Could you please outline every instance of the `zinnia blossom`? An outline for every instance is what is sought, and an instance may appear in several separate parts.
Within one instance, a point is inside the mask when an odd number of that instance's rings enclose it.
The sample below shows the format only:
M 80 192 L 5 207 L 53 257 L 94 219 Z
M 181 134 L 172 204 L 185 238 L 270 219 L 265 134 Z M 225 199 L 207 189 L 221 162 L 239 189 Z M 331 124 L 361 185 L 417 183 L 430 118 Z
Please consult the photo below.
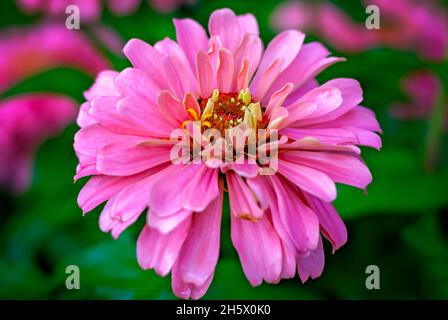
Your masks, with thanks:
M 380 12 L 380 29 L 368 30 L 365 25 L 355 21 L 343 11 L 329 2 L 324 2 L 316 4 L 300 0 L 301 1 L 289 1 L 282 4 L 272 14 L 271 21 L 274 29 L 281 30 L 291 27 L 311 31 L 319 35 L 323 39 L 339 50 L 347 52 L 361 52 L 376 47 L 384 46 L 397 49 L 413 50 L 425 58 L 433 60 L 441 60 L 446 57 L 448 41 L 448 23 L 447 12 L 430 1 L 416 0 L 365 0 L 365 6 L 376 5 Z
M 76 119 L 76 104 L 72 99 L 59 95 L 44 93 L 35 93 L 16 96 L 0 100 L 0 186 L 14 192 L 23 192 L 29 187 L 32 176 L 32 165 L 35 151 L 43 141 L 59 132 Z M 2 54 L 0 58 L 0 94 L 26 78 L 42 71 L 62 66 L 73 67 L 93 76 L 101 70 L 109 66 L 108 61 L 94 48 L 83 34 L 77 31 L 67 30 L 63 25 L 49 24 L 45 24 L 24 28 L 16 28 L 5 31 L 0 35 L 0 50 Z
M 60 17 L 66 15 L 66 8 L 71 5 L 75 5 L 79 7 L 81 18 L 81 22 L 90 23 L 98 20 L 101 16 L 102 4 L 102 0 L 17 0 L 18 5 L 26 12 L 31 14 L 36 13 L 44 13 L 51 16 L 58 16 Z M 110 11 L 117 16 L 122 16 L 131 14 L 135 12 L 141 4 L 141 0 L 107 0 L 106 3 Z M 195 0 L 149 0 L 148 2 L 156 11 L 163 12 L 169 12 L 173 11 L 183 4 L 190 4 L 195 2 Z
M 40 144 L 49 137 L 58 133 L 76 118 L 77 107 L 75 102 L 69 98 L 57 94 L 26 94 L 10 98 L 0 102 L 0 186 L 8 189 L 14 192 L 21 192 L 27 189 L 30 183 L 32 176 L 32 165 L 35 151 Z
M 221 215 L 224 190 L 229 192 L 232 242 L 239 255 L 244 273 L 254 287 L 264 282 L 277 283 L 283 278 L 293 278 L 297 272 L 302 281 L 320 276 L 324 265 L 324 255 L 321 234 L 331 242 L 335 251 L 347 241 L 347 229 L 331 203 L 336 197 L 335 181 L 364 189 L 372 180 L 369 170 L 361 159 L 359 146 L 381 148 L 380 128 L 372 111 L 359 105 L 362 100 L 362 89 L 356 80 L 343 78 L 335 79 L 319 85 L 314 77 L 327 67 L 344 59 L 334 57 L 318 42 L 304 44 L 304 34 L 294 30 L 284 31 L 274 38 L 265 49 L 258 35 L 258 27 L 255 17 L 250 14 L 238 16 L 228 9 L 214 11 L 209 20 L 209 36 L 200 24 L 190 19 L 175 19 L 177 42 L 167 38 L 152 46 L 137 39 L 129 40 L 123 51 L 133 66 L 120 72 L 103 71 L 85 95 L 87 101 L 82 105 L 78 118 L 80 130 L 76 135 L 74 145 L 79 161 L 75 179 L 93 175 L 79 194 L 78 203 L 85 214 L 106 201 L 100 217 L 100 228 L 116 238 L 147 209 L 146 223 L 137 241 L 137 259 L 142 269 L 153 269 L 162 277 L 172 272 L 172 289 L 178 297 L 198 299 L 204 295 L 211 283 L 219 255 Z M 179 140 L 170 138 L 173 131 L 180 130 L 189 138 L 194 124 L 199 122 L 201 130 L 212 128 L 220 130 L 246 126 L 256 129 L 279 130 L 278 173 L 262 176 L 263 166 L 249 163 L 216 165 L 207 162 L 182 164 L 173 164 L 170 153 Z
M 0 35 L 0 52 L 2 52 L 0 59 L 0 93 L 26 78 L 41 71 L 63 66 L 67 66 L 79 69 L 90 75 L 95 76 L 100 71 L 110 66 L 106 59 L 88 40 L 82 33 L 76 30 L 67 30 L 64 25 L 54 24 L 43 24 L 27 27 L 29 28 L 16 28 L 5 31 Z
M 393 104 L 390 109 L 391 114 L 397 118 L 409 120 L 410 119 L 428 119 L 441 94 L 442 86 L 440 78 L 433 72 L 429 70 L 418 70 L 410 73 L 405 76 L 401 83 L 402 90 L 409 98 L 409 102 L 398 102 Z M 445 125 L 448 129 L 448 115 L 446 115 Z

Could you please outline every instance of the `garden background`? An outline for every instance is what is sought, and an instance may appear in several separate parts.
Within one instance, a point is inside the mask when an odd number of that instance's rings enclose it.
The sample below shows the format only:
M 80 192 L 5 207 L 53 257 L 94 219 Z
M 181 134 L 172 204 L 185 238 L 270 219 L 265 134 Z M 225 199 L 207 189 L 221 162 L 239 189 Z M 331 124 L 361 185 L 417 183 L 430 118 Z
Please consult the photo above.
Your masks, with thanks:
M 448 59 L 436 62 L 425 59 L 413 51 L 378 47 L 355 53 L 339 51 L 317 35 L 308 33 L 306 42 L 319 39 L 332 51 L 334 56 L 346 56 L 347 62 L 336 64 L 318 76 L 319 83 L 337 77 L 349 77 L 359 80 L 364 90 L 364 105 L 374 110 L 383 129 L 381 151 L 363 149 L 363 156 L 373 175 L 373 182 L 368 188 L 368 195 L 358 189 L 339 185 L 336 207 L 347 225 L 349 237 L 347 244 L 332 256 L 329 244 L 325 243 L 326 259 L 322 277 L 302 284 L 298 277 L 273 285 L 264 284 L 253 289 L 243 274 L 237 254 L 231 244 L 228 203 L 224 207 L 220 257 L 214 279 L 204 299 L 383 299 L 448 298 L 448 137 L 440 122 L 441 113 L 432 112 L 426 119 L 404 120 L 392 116 L 390 107 L 393 103 L 410 101 L 400 84 L 406 73 L 423 68 L 433 70 L 441 79 L 446 93 L 448 86 Z M 73 137 L 78 128 L 74 122 L 58 134 L 45 141 L 37 150 L 31 187 L 24 193 L 14 194 L 5 189 L 0 194 L 0 298 L 75 299 L 174 299 L 170 284 L 170 275 L 162 279 L 152 271 L 141 270 L 137 263 L 135 251 L 136 239 L 144 221 L 143 217 L 116 240 L 98 229 L 99 208 L 83 217 L 76 201 L 77 195 L 87 179 L 73 183 L 77 159 L 73 150 Z M 266 45 L 275 34 L 269 19 L 279 2 L 272 0 L 199 0 L 192 4 L 182 6 L 169 13 L 159 13 L 143 0 L 137 12 L 124 16 L 115 16 L 107 7 L 103 8 L 101 19 L 94 24 L 111 27 L 124 42 L 132 38 L 139 38 L 152 44 L 166 36 L 175 38 L 172 17 L 192 17 L 205 26 L 212 11 L 218 8 L 229 7 L 239 14 L 252 12 L 258 20 L 261 37 Z M 81 105 L 84 91 L 93 83 L 93 77 L 78 69 L 65 66 L 42 71 L 29 76 L 0 94 L 0 100 L 29 92 L 56 92 L 72 97 Z M 0 5 L 0 40 L 7 29 L 39 24 L 45 19 L 42 14 L 25 14 L 13 0 L 1 0 Z M 78 32 L 84 32 L 117 71 L 130 65 L 125 58 L 111 50 L 95 37 L 92 25 L 82 25 Z M 359 0 L 341 1 L 331 1 L 362 25 L 367 16 L 363 4 Z M 81 290 L 66 290 L 66 265 L 78 265 L 81 273 Z M 365 284 L 367 265 L 377 265 L 380 270 L 380 290 L 367 290 Z M 448 10 L 447 0 L 438 4 Z

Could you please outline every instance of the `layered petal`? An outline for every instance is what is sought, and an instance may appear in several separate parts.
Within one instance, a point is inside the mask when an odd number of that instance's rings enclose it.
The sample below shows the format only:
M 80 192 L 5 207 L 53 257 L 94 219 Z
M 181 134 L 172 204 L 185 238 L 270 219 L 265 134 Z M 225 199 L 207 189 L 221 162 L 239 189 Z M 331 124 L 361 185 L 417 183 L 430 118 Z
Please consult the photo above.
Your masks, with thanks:
M 282 270 L 282 249 L 281 242 L 279 238 L 267 216 L 262 217 L 256 222 L 244 219 L 231 215 L 231 234 L 232 242 L 239 255 L 244 273 L 253 287 L 259 285 L 264 281 L 271 283 L 275 283 L 279 281 Z
M 221 217 L 222 199 L 222 194 L 211 202 L 204 211 L 196 213 L 193 217 L 190 232 L 175 263 L 173 271 L 173 291 L 180 297 L 185 298 L 192 297 L 195 299 L 200 298 L 205 292 L 212 278 L 219 254 Z

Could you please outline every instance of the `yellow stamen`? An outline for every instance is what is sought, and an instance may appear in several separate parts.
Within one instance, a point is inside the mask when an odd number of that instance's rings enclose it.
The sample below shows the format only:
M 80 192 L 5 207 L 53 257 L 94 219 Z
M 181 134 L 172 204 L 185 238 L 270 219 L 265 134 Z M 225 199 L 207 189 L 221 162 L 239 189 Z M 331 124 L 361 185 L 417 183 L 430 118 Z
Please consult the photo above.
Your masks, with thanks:
M 251 94 L 249 88 L 246 88 L 243 93 L 242 97 L 242 101 L 247 105 L 251 102 L 252 99 Z
M 181 125 L 183 129 L 185 129 L 187 124 L 190 120 L 187 120 L 183 122 L 182 125 Z
M 262 120 L 262 113 L 260 103 L 258 102 L 256 103 L 250 103 L 245 110 L 244 119 L 245 124 L 250 128 L 255 129 L 257 128 L 257 122 Z
M 239 100 L 243 101 L 244 89 L 243 89 L 239 92 L 238 96 L 238 100 Z
M 212 117 L 212 114 L 208 113 L 206 115 L 205 113 L 202 117 L 202 121 L 204 121 Z
M 202 121 L 202 126 L 205 126 L 209 128 L 211 127 L 211 123 L 208 121 Z
M 211 99 L 213 102 L 217 102 L 219 98 L 219 90 L 215 89 L 213 92 Z
M 208 99 L 206 106 L 201 117 L 201 120 L 203 120 L 204 116 L 208 114 L 213 114 L 214 107 L 214 103 L 211 97 L 210 99 Z
M 193 108 L 188 108 L 187 111 L 190 116 L 192 116 L 195 121 L 198 121 L 199 119 L 199 118 L 196 112 Z

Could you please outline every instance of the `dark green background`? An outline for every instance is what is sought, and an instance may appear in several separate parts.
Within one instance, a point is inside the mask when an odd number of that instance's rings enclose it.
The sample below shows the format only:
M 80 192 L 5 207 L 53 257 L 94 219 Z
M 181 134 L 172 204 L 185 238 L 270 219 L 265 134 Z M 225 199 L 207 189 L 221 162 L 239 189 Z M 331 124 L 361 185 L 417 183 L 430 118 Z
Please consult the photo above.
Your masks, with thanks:
M 438 132 L 440 156 L 433 170 L 424 169 L 425 148 L 429 133 L 435 125 L 434 121 L 401 121 L 391 118 L 388 113 L 388 106 L 393 102 L 407 100 L 399 87 L 399 80 L 407 73 L 417 68 L 430 68 L 442 77 L 446 91 L 448 83 L 448 65 L 446 61 L 438 64 L 425 62 L 413 52 L 400 52 L 388 49 L 375 49 L 358 55 L 348 55 L 333 50 L 334 54 L 348 57 L 348 62 L 338 64 L 323 72 L 318 78 L 321 82 L 336 77 L 353 77 L 360 81 L 364 89 L 364 105 L 374 109 L 383 129 L 383 147 L 381 151 L 363 149 L 363 155 L 375 178 L 368 189 L 368 197 L 361 191 L 350 187 L 338 186 L 337 208 L 347 225 L 349 233 L 348 243 L 333 256 L 326 242 L 326 265 L 323 275 L 319 279 L 302 284 L 298 278 L 275 285 L 262 285 L 253 289 L 244 276 L 236 253 L 231 244 L 230 237 L 228 204 L 224 208 L 221 252 L 214 279 L 205 298 L 286 299 L 312 299 L 331 298 L 354 299 L 380 299 L 448 298 L 448 140 L 446 134 Z M 19 196 L 0 193 L 0 298 L 115 299 L 173 299 L 169 276 L 161 279 L 151 271 L 143 271 L 138 266 L 135 253 L 136 239 L 145 219 L 140 220 L 116 241 L 111 236 L 100 231 L 98 225 L 99 208 L 83 218 L 76 202 L 76 197 L 86 179 L 74 184 L 73 179 L 77 160 L 72 148 L 73 136 L 78 128 L 73 123 L 61 135 L 45 142 L 37 152 L 33 185 L 27 193 Z M 136 37 L 152 43 L 166 36 L 174 38 L 173 17 L 191 17 L 206 25 L 210 14 L 216 8 L 229 7 L 238 13 L 252 12 L 258 19 L 261 35 L 266 44 L 274 35 L 268 24 L 269 16 L 277 2 L 272 0 L 220 0 L 216 1 L 199 1 L 194 7 L 182 8 L 171 14 L 165 15 L 152 11 L 144 0 L 139 12 L 127 17 L 115 17 L 105 9 L 101 22 L 116 29 L 125 40 Z M 78 71 L 66 68 L 58 68 L 31 77 L 2 95 L 0 99 L 20 93 L 47 91 L 64 93 L 82 102 L 82 92 L 90 86 L 93 79 Z M 0 29 L 40 21 L 42 17 L 22 15 L 11 0 L 0 2 Z M 65 267 L 71 264 L 79 265 L 81 272 L 81 289 L 70 291 L 65 288 Z M 379 266 L 381 273 L 381 290 L 367 290 L 365 286 L 366 267 L 371 264 Z M 359 0 L 340 1 L 335 2 L 360 21 L 366 16 Z M 130 64 L 124 58 L 115 56 L 102 48 L 118 71 Z M 310 35 L 306 41 L 315 40 Z

